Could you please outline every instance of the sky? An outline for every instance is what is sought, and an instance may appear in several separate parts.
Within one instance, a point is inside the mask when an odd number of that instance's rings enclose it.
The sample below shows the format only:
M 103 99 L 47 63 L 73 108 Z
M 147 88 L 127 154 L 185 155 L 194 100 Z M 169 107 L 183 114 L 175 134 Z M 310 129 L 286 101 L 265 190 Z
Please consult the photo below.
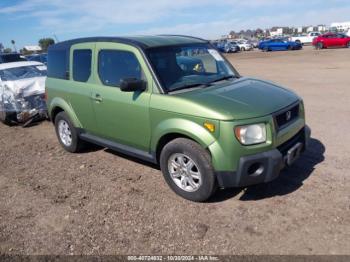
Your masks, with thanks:
M 233 30 L 237 31 L 249 29 L 264 28 L 275 26 L 295 26 L 324 24 L 328 25 L 333 22 L 350 21 L 350 0 L 229 0 L 222 0 L 218 1 L 210 0 L 126 0 L 0 0 L 0 42 L 6 47 L 11 47 L 11 40 L 15 40 L 17 48 L 21 48 L 25 45 L 36 45 L 39 39 L 45 37 L 56 37 L 60 41 L 81 37 L 92 36 L 115 36 L 161 34 L 182 34 L 214 39 L 226 34 Z

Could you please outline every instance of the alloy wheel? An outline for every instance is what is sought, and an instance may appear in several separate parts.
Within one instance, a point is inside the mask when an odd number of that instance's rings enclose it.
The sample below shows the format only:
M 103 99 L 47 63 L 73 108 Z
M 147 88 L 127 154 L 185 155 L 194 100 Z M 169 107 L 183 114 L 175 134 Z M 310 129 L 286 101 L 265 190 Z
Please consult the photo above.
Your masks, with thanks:
M 58 131 L 60 139 L 63 144 L 68 147 L 71 146 L 72 142 L 72 134 L 70 128 L 68 124 L 65 120 L 60 120 L 58 124 Z
M 197 165 L 191 158 L 184 154 L 180 153 L 175 154 L 171 155 L 168 161 L 168 170 L 171 177 L 174 182 L 178 187 L 187 192 L 194 192 L 198 190 L 202 184 L 202 176 Z

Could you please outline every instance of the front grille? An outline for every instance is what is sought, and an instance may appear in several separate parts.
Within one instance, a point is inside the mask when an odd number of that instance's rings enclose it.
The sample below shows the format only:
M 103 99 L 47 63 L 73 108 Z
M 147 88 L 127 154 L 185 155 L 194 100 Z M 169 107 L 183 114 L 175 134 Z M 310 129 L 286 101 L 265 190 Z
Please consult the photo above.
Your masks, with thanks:
M 305 130 L 303 127 L 297 134 L 287 141 L 276 148 L 281 152 L 281 153 L 284 157 L 287 154 L 288 150 L 294 146 L 296 144 L 300 142 L 301 143 L 305 143 Z
M 277 127 L 277 129 L 281 129 L 289 124 L 295 120 L 299 117 L 299 104 L 296 105 L 282 112 L 275 115 L 275 120 Z

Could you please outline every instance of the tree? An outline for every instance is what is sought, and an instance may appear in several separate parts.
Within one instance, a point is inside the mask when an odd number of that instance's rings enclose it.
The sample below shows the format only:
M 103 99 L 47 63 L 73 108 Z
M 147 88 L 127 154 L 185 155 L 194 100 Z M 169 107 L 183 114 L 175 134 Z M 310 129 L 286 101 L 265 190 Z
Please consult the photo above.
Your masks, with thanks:
M 16 53 L 17 51 L 15 44 L 15 40 L 11 40 L 11 44 L 12 44 L 15 51 Z
M 12 49 L 10 48 L 5 48 L 3 52 L 6 53 L 12 53 Z
M 39 40 L 39 43 L 38 41 L 40 48 L 41 46 L 42 51 L 46 52 L 49 46 L 55 44 L 55 43 L 54 39 L 50 38 L 43 38 Z

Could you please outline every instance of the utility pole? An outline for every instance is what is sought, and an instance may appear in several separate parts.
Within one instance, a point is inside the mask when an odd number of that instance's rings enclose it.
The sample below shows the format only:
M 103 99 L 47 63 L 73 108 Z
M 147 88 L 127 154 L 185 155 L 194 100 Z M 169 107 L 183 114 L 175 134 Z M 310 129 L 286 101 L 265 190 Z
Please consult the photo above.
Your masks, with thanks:
M 55 39 L 57 44 L 59 41 L 59 40 L 56 35 L 57 34 L 53 34 L 53 35 Z

